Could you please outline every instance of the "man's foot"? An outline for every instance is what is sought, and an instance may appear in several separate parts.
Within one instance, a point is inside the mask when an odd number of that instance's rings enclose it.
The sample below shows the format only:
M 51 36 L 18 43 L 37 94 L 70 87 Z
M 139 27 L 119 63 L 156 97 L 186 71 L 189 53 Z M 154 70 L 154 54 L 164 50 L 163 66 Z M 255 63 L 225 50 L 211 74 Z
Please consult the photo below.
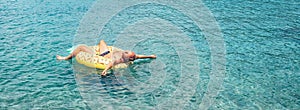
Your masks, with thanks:
M 66 57 L 61 57 L 63 56 L 56 55 L 56 59 L 59 60 L 66 60 Z

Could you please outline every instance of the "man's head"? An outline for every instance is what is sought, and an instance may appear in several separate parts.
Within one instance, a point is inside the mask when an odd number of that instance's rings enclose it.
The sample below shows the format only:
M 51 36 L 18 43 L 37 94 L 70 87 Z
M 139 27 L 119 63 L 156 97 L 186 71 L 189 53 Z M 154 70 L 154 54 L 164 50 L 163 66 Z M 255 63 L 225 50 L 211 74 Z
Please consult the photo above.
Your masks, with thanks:
M 130 51 L 125 51 L 124 53 L 124 57 L 130 61 L 134 61 L 136 58 L 136 54 L 134 52 Z

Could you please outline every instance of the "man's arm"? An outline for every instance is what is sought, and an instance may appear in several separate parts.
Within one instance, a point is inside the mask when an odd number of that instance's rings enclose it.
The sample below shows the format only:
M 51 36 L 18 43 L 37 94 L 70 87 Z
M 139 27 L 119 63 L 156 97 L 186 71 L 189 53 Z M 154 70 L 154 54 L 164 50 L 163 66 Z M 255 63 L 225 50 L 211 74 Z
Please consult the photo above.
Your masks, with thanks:
M 118 60 L 117 60 L 110 62 L 102 72 L 101 75 L 104 76 L 106 75 L 108 70 L 112 68 L 113 66 L 117 64 L 125 62 L 121 59 L 120 59 Z
M 155 59 L 156 57 L 156 55 L 136 55 L 136 59 L 142 59 L 151 58 Z
M 110 62 L 102 72 L 101 75 L 104 76 L 108 73 L 106 72 L 113 67 L 113 62 Z

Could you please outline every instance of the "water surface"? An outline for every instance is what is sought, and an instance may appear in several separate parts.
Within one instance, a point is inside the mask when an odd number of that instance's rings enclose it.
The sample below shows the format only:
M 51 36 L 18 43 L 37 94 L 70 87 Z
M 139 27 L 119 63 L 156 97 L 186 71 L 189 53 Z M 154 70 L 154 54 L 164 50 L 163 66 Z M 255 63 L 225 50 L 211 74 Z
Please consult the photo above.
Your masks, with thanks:
M 117 71 L 105 78 L 101 78 L 98 74 L 102 71 L 89 68 L 76 64 L 76 61 L 55 61 L 55 54 L 67 55 L 66 49 L 72 47 L 74 36 L 81 20 L 84 15 L 93 4 L 94 0 L 82 1 L 68 0 L 62 1 L 54 0 L 48 1 L 16 0 L 14 1 L 0 1 L 0 74 L 0 109 L 7 109 L 92 109 L 107 108 L 110 104 L 115 109 L 125 108 L 142 109 L 152 109 L 164 102 L 167 106 L 175 106 L 167 103 L 178 87 L 179 82 L 183 75 L 178 73 L 180 64 L 179 56 L 173 47 L 157 39 L 150 39 L 140 43 L 132 50 L 142 53 L 157 53 L 158 60 L 144 60 L 137 62 L 129 68 Z M 299 64 L 300 56 L 300 35 L 299 2 L 279 0 L 275 1 L 253 1 L 231 0 L 210 1 L 204 0 L 204 4 L 209 8 L 219 24 L 225 41 L 226 51 L 226 76 L 223 83 L 222 88 L 210 109 L 300 109 L 300 96 L 299 92 L 300 76 Z M 194 36 L 199 45 L 195 46 L 200 63 L 200 71 L 195 73 L 200 79 L 196 84 L 195 93 L 190 96 L 181 97 L 192 97 L 186 102 L 185 109 L 197 109 L 206 91 L 211 68 L 210 63 L 210 54 L 208 44 L 204 37 Z M 141 82 L 154 81 L 150 77 L 155 77 L 159 85 L 147 91 L 140 88 L 133 88 Z M 95 99 L 100 98 L 107 103 L 101 103 L 89 103 Z M 152 64 L 165 64 L 163 68 L 156 67 Z M 108 41 L 111 45 L 114 41 Z M 163 72 L 165 74 L 153 74 Z M 158 45 L 151 47 L 152 44 Z

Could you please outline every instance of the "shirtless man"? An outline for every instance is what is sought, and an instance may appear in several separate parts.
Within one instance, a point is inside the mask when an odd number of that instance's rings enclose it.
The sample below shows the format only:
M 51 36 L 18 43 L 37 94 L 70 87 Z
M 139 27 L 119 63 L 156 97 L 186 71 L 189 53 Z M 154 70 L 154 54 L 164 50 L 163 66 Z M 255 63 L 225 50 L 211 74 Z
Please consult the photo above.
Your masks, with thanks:
M 96 51 L 100 53 L 99 55 L 104 57 L 107 58 L 112 58 L 112 62 L 109 63 L 103 71 L 101 75 L 104 76 L 106 75 L 108 70 L 112 68 L 113 66 L 121 63 L 125 63 L 136 60 L 137 59 L 156 58 L 156 55 L 136 55 L 134 52 L 130 51 L 122 51 L 110 52 L 108 48 L 106 43 L 105 43 L 102 39 L 98 45 L 99 46 L 99 50 Z M 65 57 L 64 57 L 57 55 L 56 56 L 57 59 L 60 60 L 67 60 L 71 59 L 76 56 L 76 55 L 82 51 L 85 52 L 92 54 L 97 54 L 92 49 L 87 46 L 83 45 L 80 45 L 69 55 Z

